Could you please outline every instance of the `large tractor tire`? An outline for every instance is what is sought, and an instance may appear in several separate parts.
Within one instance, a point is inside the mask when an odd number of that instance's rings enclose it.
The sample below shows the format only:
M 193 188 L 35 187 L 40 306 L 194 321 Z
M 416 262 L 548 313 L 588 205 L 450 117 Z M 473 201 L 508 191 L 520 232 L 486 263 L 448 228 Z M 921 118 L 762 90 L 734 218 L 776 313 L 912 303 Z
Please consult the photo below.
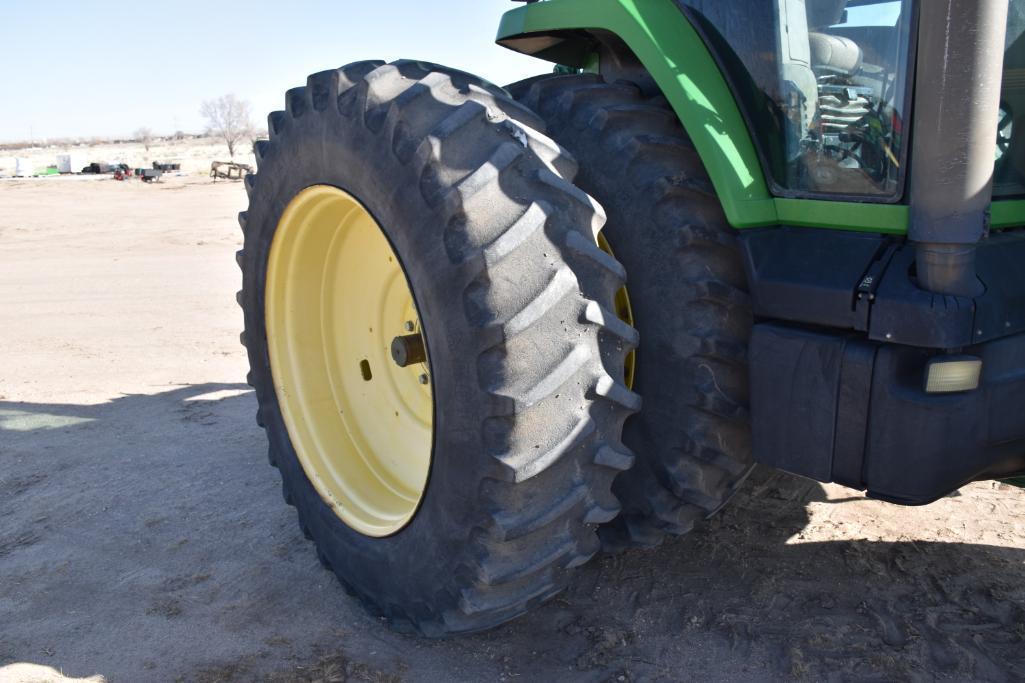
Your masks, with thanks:
M 596 529 L 620 512 L 610 485 L 634 460 L 620 440 L 624 420 L 641 402 L 624 384 L 623 364 L 638 335 L 611 312 L 625 274 L 621 265 L 595 245 L 605 215 L 595 202 L 571 183 L 577 163 L 541 132 L 538 118 L 499 88 L 467 74 L 419 62 L 363 62 L 310 76 L 306 86 L 287 92 L 287 110 L 269 115 L 270 140 L 257 145 L 258 173 L 246 177 L 250 208 L 240 215 L 245 247 L 239 252 L 246 347 L 272 463 L 281 471 L 285 500 L 297 508 L 300 526 L 347 589 L 396 628 L 436 635 L 483 630 L 519 615 L 563 589 L 571 572 L 601 549 Z
M 674 112 L 662 98 L 646 98 L 638 87 L 628 82 L 607 83 L 597 74 L 537 77 L 509 87 L 511 92 L 545 119 L 549 135 L 576 157 L 581 167 L 575 183 L 602 203 L 609 217 L 603 234 L 627 271 L 630 308 L 643 342 L 636 354 L 633 389 L 646 398 L 643 410 L 627 420 L 623 440 L 637 455 L 637 466 L 618 476 L 614 489 L 623 506 L 623 514 L 601 531 L 605 547 L 613 551 L 631 545 L 655 546 L 668 535 L 686 534 L 697 522 L 718 512 L 752 470 L 746 349 L 753 319 L 737 242 L 700 159 Z

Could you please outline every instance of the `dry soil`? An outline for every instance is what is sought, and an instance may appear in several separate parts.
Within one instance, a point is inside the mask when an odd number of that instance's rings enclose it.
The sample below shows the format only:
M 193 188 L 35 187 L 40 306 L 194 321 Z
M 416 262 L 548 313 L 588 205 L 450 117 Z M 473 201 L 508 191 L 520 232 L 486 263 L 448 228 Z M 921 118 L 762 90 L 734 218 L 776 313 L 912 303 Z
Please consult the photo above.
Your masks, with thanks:
M 240 279 L 232 255 L 241 243 L 235 217 L 246 201 L 241 185 L 188 176 L 154 184 L 73 178 L 0 181 L 0 680 L 101 676 L 111 681 L 571 680 L 575 681 L 950 680 L 1025 680 L 1025 491 L 995 482 L 976 483 L 928 508 L 905 509 L 865 499 L 856 492 L 767 472 L 758 472 L 730 508 L 702 530 L 659 549 L 598 558 L 581 570 L 573 589 L 527 617 L 487 634 L 436 642 L 394 634 L 364 612 L 320 566 L 279 493 L 278 475 L 266 462 L 264 436 L 254 423 L 255 400 L 245 382 L 246 360 L 237 339 L 242 320 L 233 300 Z

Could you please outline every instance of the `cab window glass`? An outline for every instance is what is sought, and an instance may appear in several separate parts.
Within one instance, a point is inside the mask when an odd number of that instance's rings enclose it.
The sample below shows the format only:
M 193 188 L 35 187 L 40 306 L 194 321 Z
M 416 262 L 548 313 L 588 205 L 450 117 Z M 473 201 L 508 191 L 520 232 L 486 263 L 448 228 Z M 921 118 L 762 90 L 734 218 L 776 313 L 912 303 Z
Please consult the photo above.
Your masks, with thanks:
M 777 194 L 788 196 L 829 196 L 897 201 L 901 197 L 907 152 L 904 130 L 909 117 L 909 71 L 913 15 L 913 0 L 751 0 L 727 3 L 720 0 L 678 0 L 693 18 L 727 72 L 748 119 Z
M 995 156 L 994 188 L 993 192 L 994 198 L 1025 197 L 1025 135 L 1019 132 L 1025 130 L 1025 0 L 1010 0 L 1008 27 L 1006 39 L 1001 98 Z

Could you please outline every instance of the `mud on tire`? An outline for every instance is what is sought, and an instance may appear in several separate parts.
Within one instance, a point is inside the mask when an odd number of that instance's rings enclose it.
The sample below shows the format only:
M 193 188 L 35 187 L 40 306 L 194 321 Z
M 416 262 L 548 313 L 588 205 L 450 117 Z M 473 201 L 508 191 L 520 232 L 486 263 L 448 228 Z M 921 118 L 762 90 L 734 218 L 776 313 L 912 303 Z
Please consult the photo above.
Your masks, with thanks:
M 302 529 L 316 543 L 318 555 L 352 593 L 397 628 L 436 635 L 485 629 L 515 617 L 563 589 L 572 570 L 600 550 L 596 527 L 616 517 L 620 508 L 610 489 L 615 476 L 634 462 L 619 438 L 624 420 L 641 402 L 622 382 L 624 356 L 637 342 L 637 333 L 612 315 L 614 294 L 624 281 L 623 267 L 595 246 L 595 233 L 605 221 L 601 207 L 571 183 L 577 163 L 540 131 L 544 123 L 501 89 L 473 76 L 435 65 L 402 61 L 394 63 L 363 62 L 310 76 L 306 86 L 288 91 L 285 110 L 269 115 L 270 140 L 257 144 L 258 173 L 246 178 L 250 209 L 239 215 L 245 238 L 238 260 L 244 276 L 239 299 L 245 315 L 245 342 L 259 405 L 258 421 L 268 433 L 271 461 L 281 471 L 285 500 L 296 507 Z M 435 399 L 434 446 L 429 481 L 416 517 L 399 532 L 384 538 L 365 537 L 344 524 L 315 491 L 298 460 L 277 404 L 265 333 L 264 292 L 268 254 L 280 216 L 291 198 L 308 186 L 330 184 L 356 196 L 377 220 L 406 270 L 425 325 Z

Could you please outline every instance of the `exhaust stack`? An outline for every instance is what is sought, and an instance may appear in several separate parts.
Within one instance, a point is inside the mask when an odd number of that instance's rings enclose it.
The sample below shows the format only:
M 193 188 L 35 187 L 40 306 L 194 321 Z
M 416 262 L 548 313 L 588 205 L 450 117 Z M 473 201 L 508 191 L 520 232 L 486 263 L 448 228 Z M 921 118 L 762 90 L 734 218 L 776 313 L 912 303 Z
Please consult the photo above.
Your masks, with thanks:
M 919 287 L 938 294 L 973 297 L 984 291 L 975 271 L 976 246 L 987 230 L 987 213 L 991 200 L 1008 7 L 1008 0 L 929 0 L 920 3 L 919 44 L 916 73 L 909 239 L 916 244 Z

